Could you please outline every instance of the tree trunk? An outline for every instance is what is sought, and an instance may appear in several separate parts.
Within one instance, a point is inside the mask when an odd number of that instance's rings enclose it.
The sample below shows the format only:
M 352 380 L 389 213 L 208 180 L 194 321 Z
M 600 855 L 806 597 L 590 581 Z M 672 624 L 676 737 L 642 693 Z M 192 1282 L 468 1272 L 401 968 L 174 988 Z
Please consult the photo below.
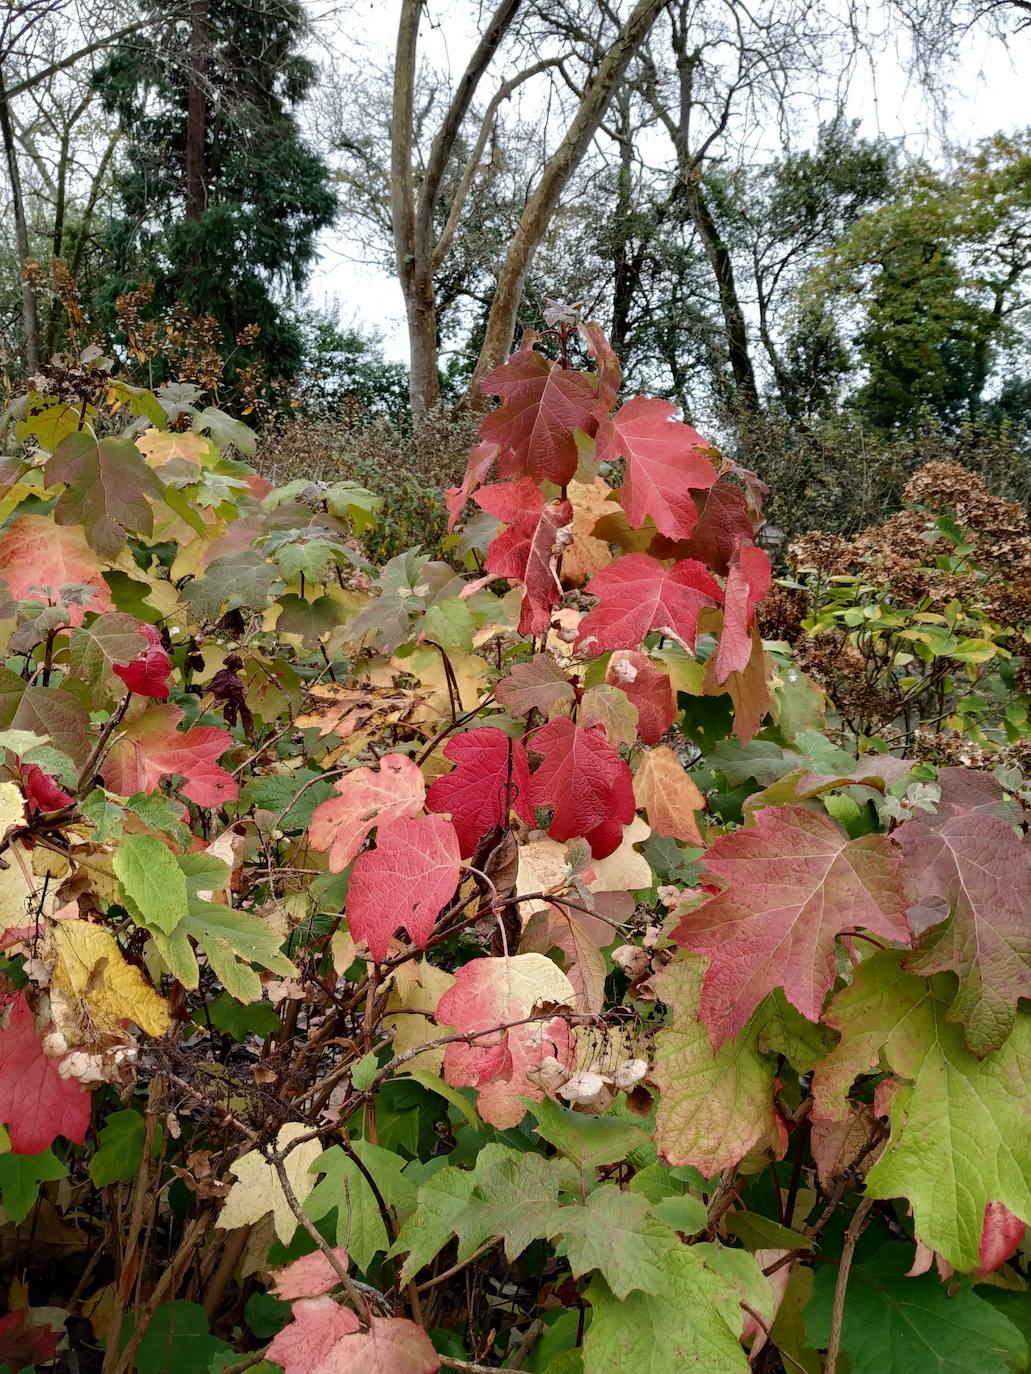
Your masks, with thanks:
M 526 278 L 536 251 L 546 233 L 561 196 L 599 126 L 620 79 L 668 0 L 640 0 L 583 92 L 581 102 L 563 140 L 544 166 L 540 179 L 525 208 L 500 271 L 486 326 L 484 342 L 462 405 L 475 408 L 482 404 L 481 385 L 486 374 L 507 356 L 513 340 L 518 310 Z
M 11 190 L 17 254 L 22 277 L 21 287 L 26 367 L 30 375 L 38 371 L 40 359 L 38 321 L 34 288 L 26 273 L 29 256 L 28 236 L 22 188 L 9 103 L 5 88 L 2 69 L 0 69 L 0 134 L 2 138 Z
M 71 126 L 67 125 L 62 133 L 57 173 L 54 220 L 51 249 L 53 259 L 62 258 L 67 196 L 67 178 L 70 149 Z M 48 361 L 53 354 L 56 344 L 58 326 L 62 307 L 60 297 L 55 294 L 50 309 L 46 335 L 45 351 Z
M 189 83 L 187 103 L 187 125 L 185 159 L 186 201 L 185 216 L 188 221 L 198 219 L 206 208 L 206 128 L 207 110 L 205 89 L 208 10 L 208 0 L 192 0 L 189 43 Z
M 703 192 L 697 167 L 684 174 L 684 191 L 692 220 L 700 236 L 715 277 L 724 325 L 729 360 L 734 381 L 738 409 L 743 419 L 755 416 L 759 409 L 759 397 L 750 353 L 747 329 L 737 290 L 732 259 Z

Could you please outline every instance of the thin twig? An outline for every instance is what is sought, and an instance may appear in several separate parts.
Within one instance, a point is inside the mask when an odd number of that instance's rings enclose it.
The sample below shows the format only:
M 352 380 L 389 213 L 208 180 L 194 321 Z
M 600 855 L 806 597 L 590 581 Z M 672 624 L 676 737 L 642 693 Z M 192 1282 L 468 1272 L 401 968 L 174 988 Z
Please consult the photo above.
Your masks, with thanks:
M 867 1218 L 873 1206 L 873 1199 L 864 1198 L 857 1208 L 846 1230 L 834 1294 L 824 1374 L 836 1374 L 842 1332 L 847 1285 L 857 1242 L 868 1224 Z

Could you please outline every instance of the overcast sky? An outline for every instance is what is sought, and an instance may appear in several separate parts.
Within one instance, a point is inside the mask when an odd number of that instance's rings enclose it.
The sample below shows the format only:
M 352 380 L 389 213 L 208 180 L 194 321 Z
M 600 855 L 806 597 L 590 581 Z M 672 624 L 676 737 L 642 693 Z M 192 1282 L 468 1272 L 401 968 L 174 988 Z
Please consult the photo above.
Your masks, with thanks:
M 948 76 L 952 94 L 944 113 L 933 109 L 926 92 L 907 73 L 905 44 L 885 43 L 874 64 L 860 63 L 850 87 L 848 113 L 861 121 L 863 133 L 904 139 L 911 153 L 941 158 L 944 139 L 955 146 L 967 145 L 1000 130 L 1009 132 L 1031 124 L 1031 93 L 1028 88 L 1031 69 L 1031 32 L 1011 37 L 1008 47 L 979 29 L 968 33 L 959 62 Z M 339 228 L 323 235 L 321 257 L 308 289 L 316 303 L 339 302 L 342 322 L 373 326 L 382 332 L 387 355 L 407 363 L 407 345 L 402 298 L 396 279 L 363 261 L 363 250 Z M 447 22 L 422 33 L 423 50 L 432 62 L 455 69 L 464 59 L 474 35 L 460 21 L 474 9 L 460 0 L 448 9 Z M 362 26 L 362 46 L 388 64 L 400 7 L 399 0 L 363 0 L 351 16 L 372 18 L 372 26 Z

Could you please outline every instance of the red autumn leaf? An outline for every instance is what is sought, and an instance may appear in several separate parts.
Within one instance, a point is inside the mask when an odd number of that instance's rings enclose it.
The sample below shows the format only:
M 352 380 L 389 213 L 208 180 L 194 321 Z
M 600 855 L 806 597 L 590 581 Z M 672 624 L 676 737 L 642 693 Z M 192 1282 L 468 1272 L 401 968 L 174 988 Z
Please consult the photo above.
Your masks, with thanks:
M 53 777 L 34 764 L 22 764 L 20 769 L 21 781 L 30 812 L 40 812 L 57 810 L 72 803 L 74 798 L 62 789 Z
M 515 482 L 494 485 L 481 489 L 474 498 L 481 508 L 507 525 L 493 540 L 488 550 L 485 566 L 490 573 L 522 582 L 525 588 L 519 628 L 522 634 L 541 634 L 549 627 L 551 608 L 561 600 L 562 591 L 557 572 L 557 562 L 568 541 L 573 517 L 572 506 L 568 500 L 557 500 L 546 503 L 538 487 L 527 477 Z
M 415 763 L 404 755 L 388 754 L 380 759 L 378 768 L 358 767 L 334 784 L 337 795 L 319 804 L 314 810 L 309 829 L 309 839 L 315 850 L 329 850 L 329 867 L 332 872 L 341 872 L 355 858 L 373 826 L 419 815 L 425 799 L 425 788 L 422 775 Z
M 655 744 L 670 727 L 676 715 L 676 698 L 669 676 L 659 671 L 647 656 L 635 650 L 626 649 L 613 652 L 606 670 L 606 682 L 621 689 L 638 711 L 638 736 L 644 744 Z
M 449 812 L 458 838 L 462 857 L 469 857 L 474 853 L 480 840 L 497 826 L 507 823 L 509 811 L 514 810 L 527 825 L 533 826 L 535 817 L 530 799 L 531 783 L 528 759 L 523 744 L 495 728 L 487 727 L 468 731 L 454 737 L 443 750 L 444 756 L 457 764 L 453 771 L 437 779 L 429 788 L 426 799 L 427 809 L 434 812 Z
M 523 347 L 486 377 L 482 390 L 500 397 L 504 404 L 486 417 L 481 427 L 482 440 L 496 442 L 500 448 L 499 476 L 507 478 L 528 474 L 535 482 L 550 480 L 562 488 L 575 474 L 578 460 L 575 438 L 577 429 L 592 436 L 603 411 L 590 378 L 578 372 L 565 369 L 529 347 Z
M 540 1101 L 544 1094 L 528 1074 L 539 1068 L 543 1060 L 553 1057 L 563 1066 L 572 1066 L 574 1046 L 568 1023 L 561 1019 L 528 1021 L 537 1005 L 573 1004 L 576 992 L 565 974 L 542 953 L 526 953 L 513 956 L 474 959 L 455 970 L 455 983 L 441 996 L 434 1014 L 438 1026 L 453 1026 L 458 1033 L 476 1035 L 475 1041 L 449 1043 L 443 1061 L 445 1080 L 454 1087 L 476 1087 L 478 1109 L 484 1120 L 501 1129 L 515 1127 L 526 1112 L 521 1097 Z
M 565 717 L 556 717 L 533 736 L 530 747 L 543 758 L 531 780 L 531 799 L 536 805 L 554 809 L 548 833 L 552 838 L 563 841 L 578 837 L 586 838 L 594 858 L 602 858 L 614 852 L 623 840 L 623 827 L 633 819 L 635 812 L 632 773 L 600 728 L 583 729 Z
M 753 518 L 745 490 L 722 478 L 706 493 L 701 494 L 698 524 L 689 540 L 677 548 L 677 556 L 695 558 L 719 574 L 727 573 L 733 555 L 741 544 L 752 540 L 759 522 Z M 666 556 L 665 551 L 655 548 L 657 556 Z
M 293 1320 L 276 1334 L 266 1352 L 269 1359 L 283 1366 L 285 1374 L 311 1374 L 330 1353 L 341 1339 L 360 1330 L 360 1325 L 355 1314 L 326 1295 L 299 1300 L 292 1305 Z
M 993 1201 L 986 1206 L 979 1249 L 979 1278 L 995 1271 L 1013 1255 L 1023 1243 L 1025 1232 L 1025 1223 L 1008 1210 L 1001 1202 Z
M 545 654 L 536 654 L 528 662 L 515 664 L 508 675 L 497 684 L 495 695 L 498 702 L 507 707 L 513 716 L 527 716 L 535 707 L 548 717 L 575 701 L 575 692 L 573 686 L 555 659 Z
M 292 1262 L 282 1269 L 274 1271 L 274 1282 L 271 1290 L 282 1302 L 322 1296 L 340 1284 L 339 1274 L 323 1251 L 315 1251 Z M 349 1262 L 345 1249 L 333 1248 L 333 1253 L 346 1270 Z
M 378 829 L 375 849 L 364 852 L 356 859 L 349 884 L 346 908 L 349 930 L 355 941 L 365 939 L 375 961 L 382 961 L 386 957 L 391 939 L 401 925 L 416 944 L 425 949 L 437 917 L 456 889 L 461 868 L 458 838 L 453 824 L 438 815 L 396 820 Z
M 1031 996 L 1031 842 L 1016 834 L 1008 821 L 986 812 L 968 813 L 949 801 L 945 790 L 947 814 L 909 820 L 895 831 L 891 839 L 901 857 L 901 875 L 911 907 L 911 920 L 916 936 L 916 951 L 907 962 L 908 970 L 924 975 L 952 970 L 959 978 L 958 990 L 949 1010 L 949 1019 L 962 1022 L 969 1048 L 980 1057 L 1001 1046 L 1013 1028 L 1018 998 Z
M 220 806 L 238 797 L 238 786 L 229 773 L 219 767 L 217 761 L 235 742 L 229 733 L 216 727 L 194 726 L 184 732 L 177 729 L 184 713 L 173 704 L 154 706 L 125 724 L 126 734 L 116 741 L 104 763 L 102 771 L 107 787 L 122 796 L 155 790 L 166 776 L 179 775 L 185 780 L 180 793 L 202 807 Z
M 751 630 L 754 622 L 755 607 L 766 595 L 770 588 L 772 577 L 769 559 L 765 551 L 753 544 L 742 544 L 733 556 L 729 568 L 724 596 L 724 614 L 723 627 L 715 657 L 716 682 L 723 685 L 732 672 L 742 672 L 748 664 L 752 650 Z
M 35 1031 L 33 1014 L 24 993 L 18 992 L 11 1003 L 6 1027 L 0 1031 L 0 1122 L 8 1127 L 12 1151 L 20 1155 L 36 1154 L 48 1148 L 59 1135 L 76 1144 L 83 1144 L 90 1118 L 91 1098 L 75 1079 L 62 1079 L 58 1071 L 58 1060 L 50 1058 L 44 1053 L 42 1037 Z
M 597 394 L 599 403 L 605 412 L 609 411 L 617 399 L 622 379 L 622 371 L 620 359 L 611 346 L 601 327 L 596 322 L 588 322 L 579 326 L 579 331 L 597 368 Z
M 689 538 L 699 520 L 693 493 L 713 486 L 718 473 L 704 451 L 711 447 L 691 426 L 671 419 L 677 408 L 669 401 L 638 396 L 625 403 L 614 417 L 601 421 L 597 436 L 597 458 L 601 461 L 626 460 L 626 473 L 620 499 L 632 527 L 639 528 L 650 514 L 658 532 L 672 539 Z
M 766 807 L 756 813 L 754 826 L 719 837 L 705 856 L 705 870 L 726 884 L 722 892 L 682 917 L 672 936 L 678 944 L 709 958 L 699 1011 L 714 1047 L 737 1034 L 766 995 L 780 986 L 791 1003 L 807 1018 L 816 1022 L 836 975 L 835 939 L 842 932 L 859 928 L 907 944 L 909 937 L 897 859 L 886 836 L 871 834 L 851 841 L 829 816 L 794 805 Z
M 0 1316 L 0 1363 L 15 1371 L 38 1364 L 46 1364 L 54 1358 L 61 1334 L 47 1325 L 31 1326 L 26 1324 L 30 1312 L 20 1309 Z
M 609 649 L 638 648 L 650 630 L 657 629 L 669 633 L 692 651 L 694 647 L 698 615 L 704 607 L 719 605 L 723 590 L 702 565 L 692 560 L 685 560 L 667 568 L 647 554 L 630 554 L 622 557 L 592 577 L 585 590 L 599 599 L 599 603 L 582 621 L 577 642 L 577 649 L 589 648 L 594 654 Z
M 99 562 L 79 526 L 58 526 L 44 516 L 25 515 L 15 520 L 0 539 L 0 574 L 15 600 L 31 600 L 66 606 L 70 626 L 81 627 L 85 611 L 108 612 L 114 609 L 107 584 L 102 577 Z
M 446 505 L 449 513 L 448 532 L 452 531 L 462 511 L 478 485 L 484 481 L 490 468 L 498 453 L 498 444 L 484 442 L 473 448 L 470 454 L 461 486 L 448 488 L 445 497 Z
M 167 700 L 169 693 L 169 679 L 174 665 L 161 643 L 159 634 L 152 625 L 140 621 L 139 629 L 148 642 L 147 646 L 132 662 L 112 665 L 113 672 L 123 681 L 129 691 L 160 701 Z

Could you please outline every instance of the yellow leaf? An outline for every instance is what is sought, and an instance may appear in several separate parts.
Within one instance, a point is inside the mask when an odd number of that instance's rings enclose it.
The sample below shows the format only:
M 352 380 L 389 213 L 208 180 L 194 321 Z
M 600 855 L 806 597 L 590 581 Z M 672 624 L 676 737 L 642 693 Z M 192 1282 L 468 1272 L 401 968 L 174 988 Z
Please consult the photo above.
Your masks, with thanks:
M 275 1167 L 258 1150 L 252 1150 L 230 1166 L 230 1171 L 236 1176 L 216 1224 L 221 1229 L 232 1229 L 256 1223 L 271 1212 L 276 1235 L 283 1245 L 289 1244 L 298 1223 L 295 1215 L 288 1202 Z M 315 1185 L 315 1178 L 309 1171 L 311 1165 L 322 1152 L 321 1142 L 316 1138 L 299 1145 L 287 1154 L 284 1161 L 285 1172 L 298 1202 L 302 1204 Z M 289 1122 L 279 1129 L 275 1147 L 280 1151 L 298 1137 L 309 1133 L 310 1127 L 300 1122 Z
M 114 936 L 100 926 L 80 920 L 56 922 L 52 929 L 52 940 L 56 960 L 52 973 L 52 987 L 85 1007 L 95 1027 L 101 1031 L 116 1032 L 123 1020 L 130 1020 L 152 1036 L 161 1036 L 169 1027 L 170 1017 L 166 1001 L 148 984 L 139 970 L 126 962 Z
M 400 1056 L 432 1040 L 449 1034 L 452 1028 L 436 1024 L 430 1019 L 440 998 L 456 981 L 452 975 L 436 968 L 424 960 L 401 965 L 395 970 L 383 1024 L 396 1028 L 392 1045 L 392 1057 Z M 401 1073 L 419 1071 L 440 1074 L 446 1047 L 439 1046 L 419 1054 L 402 1066 Z M 391 1011 L 404 1014 L 391 1016 Z
M 593 574 L 613 561 L 610 547 L 604 540 L 594 537 L 591 532 L 599 519 L 617 510 L 609 500 L 613 490 L 601 479 L 597 477 L 591 484 L 572 480 L 568 485 L 567 494 L 573 508 L 573 537 L 571 545 L 565 552 L 562 563 L 562 582 L 568 585 L 579 586 L 586 582 Z

